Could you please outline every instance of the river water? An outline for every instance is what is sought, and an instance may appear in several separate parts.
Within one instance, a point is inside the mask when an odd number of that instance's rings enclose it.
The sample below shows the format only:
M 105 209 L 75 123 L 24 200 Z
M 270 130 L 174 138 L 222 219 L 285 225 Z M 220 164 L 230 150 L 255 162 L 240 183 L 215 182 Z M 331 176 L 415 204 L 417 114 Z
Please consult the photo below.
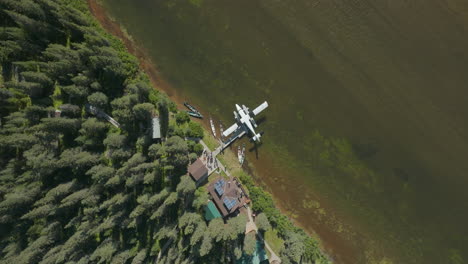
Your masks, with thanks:
M 266 99 L 270 104 L 259 127 L 264 132 L 263 144 L 249 152 L 247 159 L 255 168 L 259 177 L 292 219 L 312 233 L 318 234 L 329 254 L 339 263 L 468 263 L 468 174 L 468 2 L 464 0 L 249 0 L 102 0 L 103 5 L 112 17 L 126 29 L 136 43 L 141 45 L 179 96 L 188 99 L 227 125 L 231 123 L 234 103 L 239 103 L 254 107 Z

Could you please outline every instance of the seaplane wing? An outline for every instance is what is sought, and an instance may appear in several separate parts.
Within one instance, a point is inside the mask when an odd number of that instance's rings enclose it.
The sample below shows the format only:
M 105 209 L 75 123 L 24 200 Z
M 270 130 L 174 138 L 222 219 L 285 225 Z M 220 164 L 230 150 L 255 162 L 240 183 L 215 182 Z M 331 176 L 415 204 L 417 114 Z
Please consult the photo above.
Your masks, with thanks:
M 268 107 L 268 104 L 266 100 L 265 102 L 264 102 L 252 111 L 252 112 L 254 115 L 258 115 L 261 112 Z
M 232 133 L 236 130 L 238 129 L 238 125 L 236 123 L 234 124 L 223 132 L 223 136 L 226 137 Z

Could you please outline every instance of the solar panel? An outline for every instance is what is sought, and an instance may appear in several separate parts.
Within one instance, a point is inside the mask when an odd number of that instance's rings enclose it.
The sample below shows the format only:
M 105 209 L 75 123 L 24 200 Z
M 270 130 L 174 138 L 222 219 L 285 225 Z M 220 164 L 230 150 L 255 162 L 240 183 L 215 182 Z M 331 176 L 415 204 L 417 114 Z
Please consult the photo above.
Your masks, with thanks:
M 219 196 L 222 196 L 224 193 L 224 188 L 223 188 L 225 184 L 225 181 L 222 179 L 218 181 L 214 184 L 215 188 L 216 191 Z
M 238 200 L 237 199 L 233 199 L 232 202 L 232 207 L 236 206 L 238 202 Z
M 224 192 L 223 188 L 219 186 L 215 186 L 215 189 L 218 195 L 221 196 L 222 196 Z
M 227 208 L 229 210 L 231 210 L 237 203 L 237 199 L 229 199 L 225 197 L 223 200 L 224 204 Z

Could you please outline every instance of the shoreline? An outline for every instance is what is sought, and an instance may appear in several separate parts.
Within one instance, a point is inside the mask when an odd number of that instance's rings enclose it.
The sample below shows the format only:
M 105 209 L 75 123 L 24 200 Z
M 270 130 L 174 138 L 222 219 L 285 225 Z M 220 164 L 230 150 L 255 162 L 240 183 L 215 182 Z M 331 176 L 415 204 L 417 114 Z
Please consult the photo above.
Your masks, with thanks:
M 157 66 L 150 59 L 144 49 L 138 46 L 119 24 L 110 17 L 99 2 L 99 0 L 87 0 L 88 6 L 91 13 L 105 30 L 109 34 L 113 35 L 122 41 L 130 54 L 134 55 L 138 59 L 139 65 L 143 71 L 147 74 L 153 87 L 166 93 L 177 106 L 183 108 L 183 103 L 185 100 L 164 78 L 163 74 L 159 71 Z M 255 169 L 249 161 L 245 162 L 246 168 L 225 161 L 231 172 L 235 171 L 239 169 L 248 174 L 254 180 L 255 185 L 263 189 L 269 193 L 273 199 L 275 205 L 279 210 L 282 215 L 286 216 L 293 225 L 303 230 L 308 236 L 313 238 L 318 241 L 320 250 L 327 256 L 329 260 L 335 263 L 346 263 L 342 259 L 355 259 L 354 253 L 346 246 L 342 247 L 338 247 L 334 244 L 323 241 L 321 236 L 313 229 L 307 228 L 291 215 L 295 213 L 286 209 L 287 205 L 279 201 L 272 193 L 266 184 L 258 175 Z M 211 130 L 207 119 L 197 121 L 202 124 L 205 130 L 208 134 L 206 136 L 212 137 Z M 230 146 L 228 151 L 235 156 L 236 154 Z M 201 109 L 203 114 L 207 113 Z

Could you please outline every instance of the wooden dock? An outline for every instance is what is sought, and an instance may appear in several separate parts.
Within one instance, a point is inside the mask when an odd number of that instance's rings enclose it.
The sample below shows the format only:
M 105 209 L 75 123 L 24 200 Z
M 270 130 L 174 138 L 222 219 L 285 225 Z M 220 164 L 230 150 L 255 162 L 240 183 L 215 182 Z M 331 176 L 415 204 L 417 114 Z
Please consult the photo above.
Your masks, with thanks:
M 235 131 L 233 132 L 231 137 L 224 141 L 222 141 L 222 145 L 219 147 L 221 152 L 223 150 L 226 148 L 235 141 L 235 140 L 240 138 L 246 134 L 246 131 L 241 127 L 240 127 Z

